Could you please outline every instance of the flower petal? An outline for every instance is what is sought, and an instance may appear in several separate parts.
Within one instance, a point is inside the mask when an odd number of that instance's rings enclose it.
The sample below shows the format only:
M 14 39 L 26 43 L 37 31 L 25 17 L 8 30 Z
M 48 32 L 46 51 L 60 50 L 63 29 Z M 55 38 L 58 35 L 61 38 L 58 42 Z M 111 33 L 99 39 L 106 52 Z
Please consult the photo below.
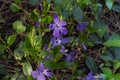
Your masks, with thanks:
M 37 69 L 38 71 L 43 72 L 44 70 L 44 66 L 42 62 L 39 63 L 41 64 L 39 64 Z
M 68 38 L 64 38 L 61 40 L 61 44 L 69 43 L 69 39 Z
M 89 23 L 90 22 L 84 22 L 80 24 L 79 24 L 77 28 L 77 30 L 82 31 L 86 28 Z
M 55 28 L 55 24 L 50 24 L 49 27 L 50 30 L 53 30 Z
M 59 23 L 60 26 L 66 26 L 66 21 L 61 20 Z
M 56 46 L 56 43 L 55 38 L 52 37 L 50 40 L 52 44 L 52 47 Z
M 51 73 L 49 69 L 45 69 L 43 73 L 48 77 L 51 77 L 53 75 L 52 71 Z
M 53 20 L 55 24 L 59 24 L 60 20 L 58 16 L 59 15 L 54 15 L 53 18 Z
M 53 36 L 57 38 L 59 38 L 61 35 L 58 29 L 59 28 L 55 28 L 53 32 Z
M 63 53 L 65 52 L 65 47 L 63 46 L 61 46 L 60 52 Z
M 32 71 L 31 74 L 33 78 L 37 78 L 37 76 L 41 73 L 38 71 Z
M 46 80 L 45 75 L 42 73 L 38 75 L 37 80 Z
M 64 27 L 59 27 L 60 32 L 64 35 L 66 35 L 68 32 L 68 30 Z

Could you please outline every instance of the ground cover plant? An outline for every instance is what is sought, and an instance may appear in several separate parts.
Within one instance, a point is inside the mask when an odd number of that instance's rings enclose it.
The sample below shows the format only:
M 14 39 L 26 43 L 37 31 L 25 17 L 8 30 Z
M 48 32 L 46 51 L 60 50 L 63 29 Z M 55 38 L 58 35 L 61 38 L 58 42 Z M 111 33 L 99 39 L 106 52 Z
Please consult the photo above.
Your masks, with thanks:
M 120 80 L 120 0 L 0 0 L 0 80 Z

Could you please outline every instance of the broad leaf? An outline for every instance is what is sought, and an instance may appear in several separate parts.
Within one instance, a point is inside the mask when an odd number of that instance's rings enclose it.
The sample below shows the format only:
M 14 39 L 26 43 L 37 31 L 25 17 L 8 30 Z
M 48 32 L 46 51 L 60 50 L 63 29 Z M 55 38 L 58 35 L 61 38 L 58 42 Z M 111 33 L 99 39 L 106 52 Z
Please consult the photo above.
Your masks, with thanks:
M 24 74 L 27 76 L 30 76 L 32 71 L 32 67 L 30 63 L 31 62 L 26 61 L 28 62 L 23 63 L 22 69 Z
M 109 9 L 110 11 L 113 5 L 113 0 L 107 0 L 105 1 L 107 6 Z
M 7 42 L 9 46 L 13 44 L 15 42 L 16 38 L 16 34 L 12 34 L 14 35 L 9 36 L 7 40 Z
M 75 5 L 72 11 L 74 17 L 78 22 L 81 21 L 82 21 L 83 13 L 79 6 Z
M 120 40 L 109 40 L 105 42 L 102 44 L 105 46 L 111 47 L 110 46 L 116 47 L 120 47 Z
M 85 62 L 88 67 L 91 71 L 93 71 L 94 74 L 98 73 L 97 72 L 97 68 L 96 63 L 93 58 L 89 57 L 86 57 Z

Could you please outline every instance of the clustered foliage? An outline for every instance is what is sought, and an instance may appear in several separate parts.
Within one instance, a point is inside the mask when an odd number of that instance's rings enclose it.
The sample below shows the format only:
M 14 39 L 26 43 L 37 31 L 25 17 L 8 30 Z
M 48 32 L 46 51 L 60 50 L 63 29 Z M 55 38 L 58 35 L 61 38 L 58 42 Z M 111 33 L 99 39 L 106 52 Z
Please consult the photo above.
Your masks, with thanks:
M 8 29 L 12 30 L 12 34 L 5 34 L 0 36 L 0 76 L 2 80 L 120 80 L 120 74 L 119 70 L 120 66 L 120 34 L 119 36 L 120 28 L 120 0 L 1 0 L 0 2 L 1 6 L 0 11 L 5 11 L 4 6 L 9 6 L 8 9 L 11 13 L 13 19 L 9 22 L 13 24 L 5 23 L 7 25 L 1 25 L 3 32 L 1 33 L 5 33 L 10 30 Z M 9 18 L 10 16 L 5 17 L 5 14 L 0 13 L 0 20 L 1 18 L 0 24 L 5 24 L 1 22 L 3 18 Z M 21 16 L 15 16 L 19 14 Z M 114 14 L 115 18 L 112 16 Z M 7 27 L 10 25 L 10 28 Z M 7 26 L 6 28 L 2 27 Z

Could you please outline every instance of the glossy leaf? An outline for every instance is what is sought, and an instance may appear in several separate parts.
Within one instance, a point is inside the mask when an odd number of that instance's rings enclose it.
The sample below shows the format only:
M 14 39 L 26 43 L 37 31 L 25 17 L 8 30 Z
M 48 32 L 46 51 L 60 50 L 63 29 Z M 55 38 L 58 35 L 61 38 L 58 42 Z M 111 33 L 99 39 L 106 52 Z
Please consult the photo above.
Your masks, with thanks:
M 104 46 L 112 47 L 110 46 L 116 47 L 120 47 L 120 40 L 109 40 L 103 43 Z
M 107 6 L 109 9 L 110 11 L 112 8 L 113 4 L 113 0 L 107 0 L 105 1 Z
M 7 42 L 9 46 L 13 44 L 15 42 L 16 38 L 16 34 L 12 34 L 14 35 L 9 36 L 7 40 Z
M 35 22 L 38 22 L 39 20 L 39 15 L 36 9 L 35 9 L 31 12 L 30 16 L 31 20 Z
M 76 7 L 75 5 L 72 11 L 74 17 L 78 22 L 81 21 L 82 21 L 83 15 L 83 13 L 79 6 L 76 5 Z
M 16 4 L 14 3 L 13 2 L 10 6 L 11 11 L 14 12 L 19 12 L 21 8 Z
M 93 58 L 89 57 L 86 57 L 85 62 L 88 67 L 91 71 L 93 71 L 94 74 L 98 73 L 97 72 L 97 68 L 96 63 Z
M 26 27 L 23 25 L 22 21 L 18 20 L 14 22 L 13 25 L 13 29 L 16 30 L 17 33 L 22 33 L 26 31 Z
M 18 48 L 17 47 L 14 51 L 14 54 L 16 58 L 16 59 L 21 60 L 22 60 L 22 59 L 24 55 L 24 52 L 25 48 L 24 50 L 25 46 L 23 42 L 20 42 Z
M 22 66 L 23 73 L 27 76 L 30 76 L 32 71 L 32 67 L 30 63 L 31 62 L 24 62 Z

